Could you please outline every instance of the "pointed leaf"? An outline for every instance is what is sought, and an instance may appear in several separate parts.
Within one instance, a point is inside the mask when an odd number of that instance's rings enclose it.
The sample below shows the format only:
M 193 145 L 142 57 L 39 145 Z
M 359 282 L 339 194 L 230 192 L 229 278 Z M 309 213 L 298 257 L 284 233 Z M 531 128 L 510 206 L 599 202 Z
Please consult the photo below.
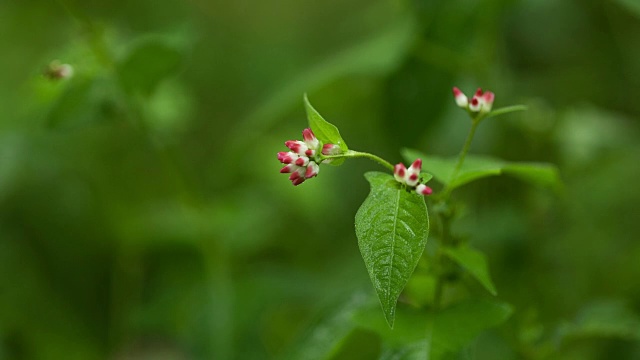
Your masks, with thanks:
M 487 156 L 475 155 L 467 155 L 465 161 L 456 178 L 453 182 L 451 178 L 457 162 L 457 157 L 446 158 L 430 155 L 428 156 L 417 151 L 409 149 L 404 149 L 403 154 L 404 158 L 408 161 L 419 157 L 423 159 L 423 169 L 432 174 L 441 183 L 449 186 L 453 189 L 468 183 L 485 177 L 494 176 L 505 174 L 513 176 L 536 185 L 548 187 L 554 190 L 558 190 L 562 187 L 557 168 L 554 165 L 545 163 L 510 162 Z
M 455 248 L 444 248 L 444 253 L 464 268 L 474 277 L 493 295 L 497 295 L 497 292 L 493 283 L 490 277 L 487 261 L 485 255 L 481 252 L 467 246 L 463 246 Z
M 356 214 L 356 233 L 360 250 L 371 279 L 381 304 L 388 326 L 393 327 L 397 300 L 402 290 L 406 285 L 418 262 L 425 248 L 429 227 L 429 221 L 424 197 L 413 192 L 409 192 L 390 175 L 377 172 L 370 172 L 365 175 L 371 186 L 371 192 Z
M 313 108 L 308 99 L 306 93 L 304 96 L 304 102 L 309 124 L 316 137 L 325 144 L 329 143 L 339 145 L 342 151 L 345 152 L 349 149 L 341 136 L 337 127 L 334 125 L 328 122 Z M 343 163 L 345 159 L 336 159 L 329 164 L 335 165 L 339 165 Z

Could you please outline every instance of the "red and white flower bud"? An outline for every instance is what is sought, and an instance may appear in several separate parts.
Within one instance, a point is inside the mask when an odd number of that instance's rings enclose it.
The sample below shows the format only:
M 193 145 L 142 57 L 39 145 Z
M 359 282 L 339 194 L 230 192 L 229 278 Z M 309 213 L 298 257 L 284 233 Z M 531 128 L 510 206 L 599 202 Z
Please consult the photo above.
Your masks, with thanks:
M 301 141 L 299 141 L 290 140 L 285 142 L 285 146 L 286 146 L 291 150 L 296 153 L 300 155 L 305 155 L 305 153 L 308 149 L 307 144 Z
M 405 181 L 407 185 L 412 187 L 416 186 L 419 180 L 420 173 L 422 164 L 422 160 L 420 159 L 416 159 L 412 165 L 411 165 L 407 171 L 407 175 Z
M 339 145 L 333 144 L 324 144 L 323 148 L 322 149 L 322 154 L 325 155 L 329 156 L 334 155 L 338 155 L 342 153 L 342 151 Z M 327 159 L 323 162 L 330 163 L 334 161 L 334 159 Z
M 418 184 L 416 188 L 416 192 L 419 194 L 424 195 L 428 195 L 432 194 L 433 191 L 432 190 L 430 187 L 423 184 Z
M 482 96 L 482 109 L 480 109 L 484 112 L 490 112 L 495 98 L 495 94 L 493 92 L 487 91 Z
M 289 178 L 289 179 L 295 187 L 296 186 L 304 182 L 306 179 L 304 175 L 305 168 L 299 168 L 299 169 L 292 173 Z
M 406 180 L 407 170 L 404 164 L 400 163 L 399 163 L 394 166 L 394 178 L 399 182 L 405 184 Z
M 310 128 L 307 128 L 303 130 L 303 137 L 304 141 L 309 149 L 315 150 L 319 148 L 320 147 L 320 143 Z
M 311 161 L 306 168 L 305 177 L 305 178 L 309 179 L 307 178 L 316 177 L 319 172 L 319 165 L 316 163 L 312 161 Z
M 464 93 L 456 87 L 453 87 L 453 92 L 456 104 L 460 107 L 465 109 L 468 105 L 468 100 Z
M 299 157 L 300 156 L 295 153 L 291 152 L 279 152 L 278 155 L 278 159 L 281 163 L 286 164 L 290 164 L 295 162 Z

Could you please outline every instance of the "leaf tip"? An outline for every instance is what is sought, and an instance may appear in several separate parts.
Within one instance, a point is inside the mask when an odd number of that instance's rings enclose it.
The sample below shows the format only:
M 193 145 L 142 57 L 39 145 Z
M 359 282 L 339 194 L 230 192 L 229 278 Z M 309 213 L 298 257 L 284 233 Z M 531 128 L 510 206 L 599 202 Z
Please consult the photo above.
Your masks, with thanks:
M 395 316 L 395 306 L 393 306 L 393 307 L 389 309 L 385 309 L 384 314 L 385 319 L 389 327 L 389 328 L 393 330 L 394 326 Z

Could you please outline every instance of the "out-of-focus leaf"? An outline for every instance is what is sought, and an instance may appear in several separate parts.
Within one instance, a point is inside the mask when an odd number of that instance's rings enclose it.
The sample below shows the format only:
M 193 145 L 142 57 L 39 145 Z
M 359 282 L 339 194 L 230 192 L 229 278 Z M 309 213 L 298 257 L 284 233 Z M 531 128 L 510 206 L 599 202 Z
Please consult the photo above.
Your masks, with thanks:
M 444 248 L 444 253 L 468 271 L 474 277 L 493 295 L 497 295 L 497 292 L 491 279 L 486 258 L 483 253 L 467 246 L 463 246 L 455 248 Z
M 355 218 L 356 232 L 361 253 L 373 284 L 383 309 L 384 315 L 390 327 L 393 327 L 397 299 L 411 276 L 425 248 L 429 229 L 429 221 L 424 197 L 408 191 L 399 184 L 391 175 L 377 172 L 371 172 L 364 174 L 371 186 L 371 192 L 358 211 Z
M 458 352 L 467 344 L 479 335 L 482 331 L 496 326 L 504 322 L 512 314 L 512 307 L 506 304 L 482 300 L 470 300 L 470 301 L 456 305 L 437 314 L 434 325 L 431 344 L 431 359 L 441 359 L 445 354 Z
M 117 65 L 118 74 L 123 87 L 129 92 L 138 92 L 148 96 L 157 86 L 161 81 L 173 74 L 178 70 L 183 58 L 183 54 L 178 48 L 158 39 L 145 40 L 139 44 L 121 61 Z
M 610 337 L 636 341 L 640 341 L 640 316 L 632 310 L 621 301 L 600 301 L 602 302 L 593 303 L 583 308 L 577 316 L 575 320 L 570 323 L 563 324 L 560 328 L 558 334 L 561 340 L 569 340 L 578 338 L 597 337 Z
M 116 85 L 111 79 L 101 77 L 89 78 L 76 77 L 69 80 L 64 89 L 59 95 L 51 107 L 46 117 L 46 125 L 56 128 L 61 127 L 73 127 L 98 123 L 113 117 L 119 113 L 116 92 L 117 94 Z
M 637 16 L 640 17 L 640 3 L 636 0 L 616 0 L 617 2 L 628 10 L 632 13 L 633 13 Z
M 427 351 L 430 355 L 428 359 L 442 359 L 445 355 L 459 352 L 483 331 L 503 323 L 512 314 L 512 308 L 507 304 L 482 300 L 469 300 L 441 311 L 435 314 L 405 307 L 399 307 L 397 313 L 396 326 L 393 330 L 389 329 L 381 319 L 375 316 L 375 312 L 370 309 L 364 309 L 355 314 L 354 320 L 359 326 L 377 332 L 382 337 L 384 344 L 387 349 L 383 354 L 383 359 L 396 359 L 393 354 L 399 359 L 424 359 Z
M 387 26 L 378 33 L 360 44 L 355 44 L 344 51 L 319 63 L 272 92 L 270 96 L 249 115 L 236 130 L 237 136 L 231 136 L 232 141 L 243 139 L 240 143 L 234 145 L 241 146 L 254 139 L 247 139 L 247 134 L 253 134 L 257 137 L 266 126 L 279 118 L 286 110 L 290 108 L 298 101 L 300 94 L 313 91 L 334 80 L 352 74 L 369 74 L 374 75 L 388 73 L 397 67 L 410 49 L 417 27 L 415 19 L 411 16 L 407 15 Z
M 366 359 L 374 360 L 378 359 L 381 349 L 381 338 L 374 332 L 361 329 L 356 329 L 345 338 L 337 352 L 330 357 L 329 360 L 350 360 L 357 359 L 368 360 Z
M 450 158 L 446 158 L 430 155 L 428 156 L 417 151 L 408 149 L 403 149 L 403 155 L 407 161 L 419 157 L 423 159 L 423 169 L 428 172 L 433 174 L 436 179 L 441 183 L 449 186 L 453 189 L 478 179 L 505 174 L 513 176 L 536 185 L 552 188 L 556 190 L 560 188 L 561 184 L 557 169 L 554 165 L 545 163 L 509 162 L 488 156 L 472 155 L 468 155 L 456 178 L 453 182 L 451 178 L 457 162 L 457 157 Z
M 349 149 L 341 136 L 337 127 L 334 125 L 326 121 L 315 109 L 310 103 L 305 93 L 304 98 L 304 102 L 309 124 L 317 138 L 325 144 L 334 144 L 340 147 L 341 151 L 345 152 Z M 336 159 L 329 164 L 333 165 L 339 165 L 343 163 L 345 159 Z
M 351 320 L 355 313 L 370 302 L 369 297 L 362 293 L 356 294 L 332 314 L 322 317 L 320 321 L 312 326 L 302 339 L 297 341 L 291 350 L 281 357 L 282 360 L 295 360 L 299 359 L 316 360 L 329 360 L 339 355 L 343 345 L 349 336 L 356 328 L 356 324 Z

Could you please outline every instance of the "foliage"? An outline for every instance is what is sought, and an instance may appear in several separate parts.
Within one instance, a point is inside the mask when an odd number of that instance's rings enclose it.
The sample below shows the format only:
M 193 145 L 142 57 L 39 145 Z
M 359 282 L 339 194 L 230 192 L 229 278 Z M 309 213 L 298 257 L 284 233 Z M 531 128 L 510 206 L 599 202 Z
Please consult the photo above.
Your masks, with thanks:
M 395 359 L 430 358 L 521 359 L 631 359 L 640 357 L 639 324 L 640 302 L 638 225 L 640 136 L 639 127 L 640 19 L 637 3 L 631 0 L 603 1 L 422 1 L 357 0 L 322 2 L 91 1 L 19 2 L 1 2 L 0 115 L 0 359 L 188 358 L 193 359 Z M 339 135 L 352 149 L 369 149 L 395 163 L 423 157 L 423 182 L 433 175 L 433 194 L 425 199 L 429 220 L 429 239 L 398 298 L 393 329 L 389 328 L 367 266 L 360 256 L 353 218 L 371 190 L 362 173 L 382 170 L 378 164 L 351 158 L 340 167 L 324 167 L 318 177 L 294 189 L 278 174 L 274 154 L 284 138 L 297 136 L 305 117 L 304 91 L 324 118 L 339 126 Z M 527 110 L 484 119 L 454 182 L 451 178 L 470 123 L 449 96 L 453 84 L 469 91 L 481 85 L 496 91 L 495 107 L 525 103 Z M 71 76 L 59 70 L 66 63 L 74 68 Z

